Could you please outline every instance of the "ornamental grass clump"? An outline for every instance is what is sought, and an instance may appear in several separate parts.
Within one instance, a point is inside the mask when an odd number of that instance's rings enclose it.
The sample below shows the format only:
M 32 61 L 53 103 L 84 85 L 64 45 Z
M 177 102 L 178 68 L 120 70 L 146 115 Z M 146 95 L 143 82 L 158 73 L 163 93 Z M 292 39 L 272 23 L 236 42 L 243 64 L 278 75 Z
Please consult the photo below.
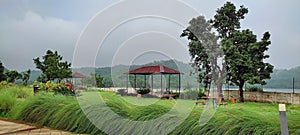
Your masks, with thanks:
M 143 88 L 138 90 L 137 89 L 137 93 L 142 95 L 150 93 L 150 89 L 148 88 Z

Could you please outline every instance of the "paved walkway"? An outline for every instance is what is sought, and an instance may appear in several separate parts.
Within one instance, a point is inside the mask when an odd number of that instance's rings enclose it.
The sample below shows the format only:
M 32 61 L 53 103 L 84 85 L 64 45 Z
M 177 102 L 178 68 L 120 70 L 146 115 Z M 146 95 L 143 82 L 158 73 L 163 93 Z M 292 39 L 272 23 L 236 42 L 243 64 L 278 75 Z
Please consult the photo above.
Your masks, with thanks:
M 37 126 L 30 124 L 21 122 L 17 122 L 4 119 L 0 119 L 0 135 L 69 135 L 73 133 L 57 130 L 52 129 L 43 127 L 41 126 Z

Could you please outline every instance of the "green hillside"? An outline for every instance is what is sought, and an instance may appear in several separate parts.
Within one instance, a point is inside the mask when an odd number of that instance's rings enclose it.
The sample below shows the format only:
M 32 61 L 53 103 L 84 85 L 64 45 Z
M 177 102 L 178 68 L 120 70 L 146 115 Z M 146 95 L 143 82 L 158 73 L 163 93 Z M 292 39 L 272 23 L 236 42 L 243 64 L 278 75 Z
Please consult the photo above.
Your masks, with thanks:
M 294 82 L 295 88 L 296 89 L 300 89 L 300 67 L 296 67 L 288 70 L 287 69 L 281 70 L 274 70 L 274 71 L 271 75 L 272 78 L 271 79 L 266 82 L 268 82 L 266 86 L 263 87 L 272 88 L 282 88 L 291 89 L 293 86 L 293 78 L 294 76 L 295 84 Z
M 115 86 L 120 86 L 124 87 L 125 86 L 126 76 L 124 73 L 129 71 L 130 70 L 138 68 L 147 65 L 147 66 L 152 65 L 163 65 L 177 70 L 180 69 L 180 72 L 184 73 L 181 78 L 182 82 L 182 88 L 195 87 L 199 87 L 199 83 L 197 81 L 197 75 L 192 73 L 194 73 L 194 69 L 192 68 L 190 64 L 174 60 L 168 60 L 164 61 L 154 61 L 154 62 L 143 65 L 130 65 L 132 66 L 124 65 L 118 65 L 111 68 L 111 67 L 92 68 L 92 67 L 79 68 L 73 69 L 75 71 L 83 74 L 89 77 L 91 73 L 95 73 L 100 75 L 104 77 L 104 81 L 112 82 L 112 77 Z M 292 89 L 292 79 L 294 76 L 295 82 L 295 89 L 300 89 L 300 67 L 295 67 L 297 68 L 287 69 L 279 69 L 281 70 L 275 69 L 274 71 L 271 75 L 272 78 L 269 80 L 265 80 L 269 83 L 263 87 L 268 88 L 269 88 Z M 40 71 L 34 70 L 31 72 L 31 76 L 29 82 L 30 84 L 41 74 Z M 177 80 L 178 82 L 177 75 L 176 77 L 175 75 L 171 77 L 171 85 L 176 86 Z M 138 81 L 142 81 L 143 77 L 139 76 L 137 77 Z
M 112 67 L 91 68 L 84 68 L 74 69 L 74 71 L 81 73 L 89 77 L 91 73 L 95 73 L 102 76 L 102 78 L 103 76 L 105 81 L 112 81 L 116 87 L 125 87 L 126 85 L 126 74 L 123 74 L 131 70 L 144 66 L 157 65 L 161 65 L 178 70 L 183 73 L 181 77 L 181 80 L 182 88 L 193 87 L 198 87 L 199 83 L 197 82 L 196 75 L 190 73 L 194 71 L 194 70 L 189 64 L 174 60 L 168 60 L 166 61 L 154 61 L 154 62 L 143 65 L 130 65 L 132 66 L 124 65 L 118 65 L 111 68 Z M 178 84 L 178 76 L 176 75 L 171 75 L 171 87 L 178 87 L 177 82 Z M 143 78 L 143 76 L 137 76 L 137 85 L 142 84 Z M 130 79 L 133 80 L 133 76 L 130 76 Z M 164 76 L 166 80 L 168 76 Z M 147 80 L 149 80 L 149 76 L 148 75 Z M 155 76 L 158 77 L 160 76 Z M 155 88 L 155 83 L 154 86 Z

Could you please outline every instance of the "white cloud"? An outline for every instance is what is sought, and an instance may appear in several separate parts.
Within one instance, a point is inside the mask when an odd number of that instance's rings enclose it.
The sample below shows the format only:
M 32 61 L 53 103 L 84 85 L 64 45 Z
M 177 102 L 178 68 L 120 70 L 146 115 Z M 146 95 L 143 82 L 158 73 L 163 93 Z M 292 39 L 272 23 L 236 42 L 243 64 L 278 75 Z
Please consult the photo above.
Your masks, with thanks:
M 0 59 L 5 59 L 1 61 L 9 68 L 18 68 L 18 70 L 24 70 L 28 68 L 33 68 L 34 66 L 32 59 L 36 57 L 41 57 L 45 53 L 47 49 L 57 50 L 62 55 L 69 61 L 71 61 L 72 55 L 76 41 L 79 35 L 81 29 L 80 25 L 74 22 L 64 20 L 57 18 L 42 16 L 36 13 L 32 12 L 27 12 L 22 20 L 17 20 L 16 19 L 10 20 L 6 20 L 0 23 L 0 31 L 1 29 L 0 38 Z

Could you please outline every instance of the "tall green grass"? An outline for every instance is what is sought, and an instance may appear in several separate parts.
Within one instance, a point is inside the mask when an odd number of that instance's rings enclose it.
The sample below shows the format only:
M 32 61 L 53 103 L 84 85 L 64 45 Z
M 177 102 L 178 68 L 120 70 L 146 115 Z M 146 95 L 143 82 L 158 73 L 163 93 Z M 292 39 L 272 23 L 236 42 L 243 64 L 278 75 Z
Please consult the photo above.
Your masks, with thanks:
M 1 91 L 0 96 L 0 116 L 4 116 L 9 110 L 10 112 L 10 110 L 15 103 L 16 102 L 16 98 L 10 93 L 6 91 Z
M 85 116 L 77 102 L 75 97 L 66 96 L 60 95 L 55 95 L 44 92 L 40 92 L 40 93 L 36 95 L 29 98 L 22 102 L 20 102 L 13 107 L 9 114 L 9 118 L 12 119 L 24 121 L 54 128 L 59 129 L 65 130 L 78 133 L 102 134 L 102 132 L 95 127 Z
M 8 87 L 1 87 L 0 90 L 0 117 L 5 117 L 8 112 L 9 112 L 16 102 L 24 100 L 26 98 L 31 96 L 32 94 L 32 89 L 31 91 L 30 87 L 20 86 L 12 86 Z
M 197 124 L 199 121 L 199 117 L 201 113 L 202 108 L 194 109 L 191 114 L 184 123 L 183 123 L 175 130 L 170 134 L 220 134 L 233 135 L 256 134 L 258 135 L 263 134 L 281 134 L 280 129 L 278 106 L 277 104 L 259 103 L 249 103 L 248 102 L 241 104 L 232 104 L 225 107 L 218 107 L 217 111 L 210 121 L 204 126 L 200 126 Z M 299 134 L 300 130 L 300 106 L 289 106 L 287 111 L 289 130 L 290 134 Z
M 107 101 L 106 103 L 114 112 L 123 117 L 131 120 L 142 121 L 146 121 L 148 120 L 157 118 L 166 113 L 172 108 L 175 101 L 173 100 L 158 100 L 147 106 L 142 106 L 134 104 L 127 102 L 128 99 L 133 100 L 140 100 L 140 102 L 144 102 L 144 100 L 152 100 L 150 99 L 140 99 L 142 98 L 137 99 L 136 97 L 125 97 L 121 98 L 114 93 L 110 92 L 101 92 L 101 94 L 105 101 Z
M 137 102 L 153 102 L 152 104 L 147 106 L 128 103 L 127 101 L 135 99 L 132 97 L 121 97 L 112 92 L 101 92 L 102 97 L 108 107 L 108 109 L 105 105 L 94 102 L 88 106 L 80 106 L 80 104 L 75 97 L 59 95 L 55 95 L 42 92 L 34 96 L 30 96 L 25 100 L 21 102 L 16 102 L 9 113 L 9 118 L 12 119 L 25 121 L 54 128 L 65 130 L 77 133 L 94 134 L 104 134 L 101 130 L 96 127 L 100 125 L 108 129 L 110 133 L 119 133 L 130 134 L 134 130 L 138 133 L 152 134 L 149 132 L 144 132 L 142 128 L 159 128 L 166 127 L 160 121 L 151 127 L 137 125 L 137 124 L 133 122 L 123 123 L 117 120 L 114 121 L 110 114 L 112 111 L 125 119 L 137 121 L 146 121 L 153 120 L 160 117 L 171 110 L 176 102 L 191 102 L 191 100 L 158 100 L 154 102 L 149 99 L 139 98 Z M 203 106 L 199 105 L 195 106 L 189 116 L 169 134 L 226 134 L 230 135 L 247 134 L 280 134 L 279 116 L 277 104 L 261 103 L 249 103 L 247 102 L 242 104 L 230 104 L 225 107 L 223 106 L 219 107 L 210 121 L 205 126 L 199 126 L 199 119 L 203 111 Z M 290 134 L 300 134 L 300 106 L 287 105 L 287 115 Z M 178 118 L 171 113 L 167 119 L 163 119 L 164 122 L 171 124 L 178 119 Z M 111 123 L 104 120 L 103 115 L 109 118 L 111 117 Z M 93 123 L 87 118 L 91 115 L 94 119 Z M 125 129 L 122 124 L 127 124 Z M 89 99 L 93 100 L 93 94 Z M 83 94 L 89 94 L 89 92 Z M 159 129 L 162 131 L 165 129 Z M 82 110 L 83 107 L 85 111 Z
M 66 96 L 60 95 L 55 95 L 44 92 L 40 92 L 40 93 L 25 100 L 25 101 L 17 103 L 12 109 L 9 114 L 9 118 L 12 119 L 24 121 L 50 127 L 69 131 L 79 133 L 100 134 L 104 133 L 92 124 L 86 116 L 92 114 L 84 114 L 75 97 Z M 104 99 L 107 100 L 107 105 L 117 114 L 127 119 L 139 121 L 144 121 L 156 118 L 164 114 L 171 109 L 172 104 L 167 107 L 163 106 L 164 102 L 169 103 L 169 101 L 162 101 L 152 105 L 148 106 L 138 106 L 127 103 L 125 100 L 113 93 L 107 92 L 102 92 Z M 107 110 L 103 110 L 101 106 L 96 103 L 96 105 L 88 106 L 92 113 L 95 113 L 95 118 L 100 118 L 99 113 L 107 112 Z M 128 131 L 123 132 L 129 132 L 136 127 L 131 127 L 133 128 L 128 128 Z

